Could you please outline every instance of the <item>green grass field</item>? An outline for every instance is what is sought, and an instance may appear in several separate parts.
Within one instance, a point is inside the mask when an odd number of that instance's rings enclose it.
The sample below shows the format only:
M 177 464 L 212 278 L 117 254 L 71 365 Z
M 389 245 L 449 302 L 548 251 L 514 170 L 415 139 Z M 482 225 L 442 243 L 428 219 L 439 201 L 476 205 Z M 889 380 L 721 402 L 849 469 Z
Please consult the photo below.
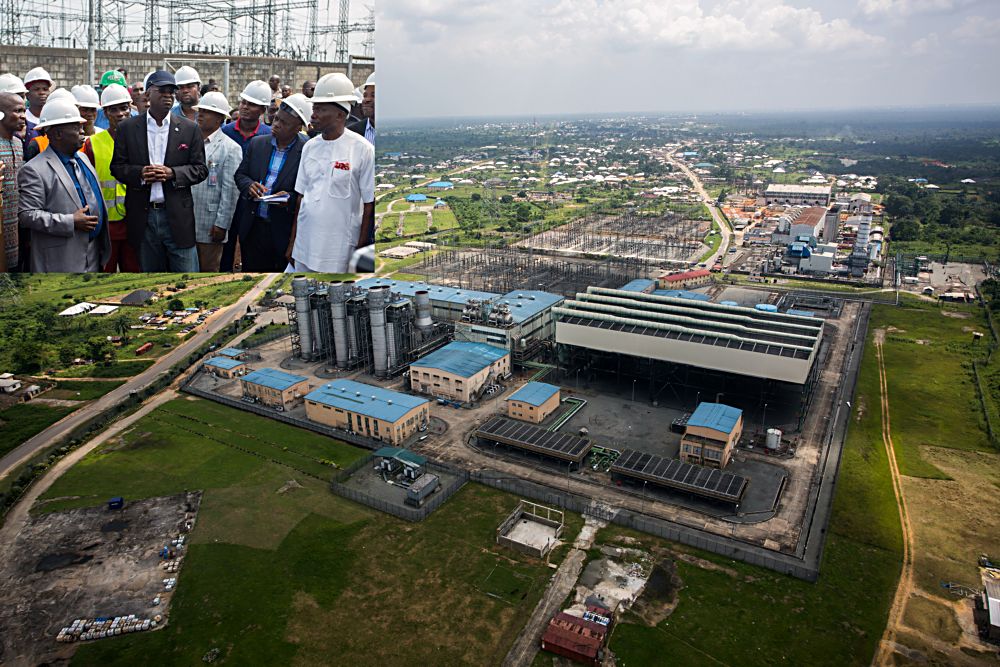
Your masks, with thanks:
M 403 233 L 407 236 L 426 233 L 428 229 L 427 220 L 427 214 L 423 212 L 406 213 L 404 218 Z
M 37 434 L 75 410 L 73 407 L 60 407 L 28 403 L 15 405 L 4 410 L 0 411 L 0 455 L 4 455 L 29 438 Z
M 154 358 L 138 359 L 131 359 L 123 358 L 110 365 L 98 365 L 90 364 L 71 367 L 57 373 L 58 377 L 75 378 L 120 378 L 131 377 L 140 373 L 150 367 L 154 361 Z
M 43 396 L 47 397 L 68 400 L 85 401 L 98 398 L 122 385 L 125 381 L 81 381 L 66 380 L 58 382 L 56 387 Z
M 433 225 L 440 231 L 441 231 L 458 227 L 458 223 L 453 212 L 447 208 L 441 208 L 433 210 Z
M 330 494 L 326 483 L 231 447 L 237 445 L 301 468 L 305 456 L 322 456 L 345 466 L 365 452 L 328 438 L 202 400 L 184 398 L 173 400 L 140 420 L 119 438 L 87 456 L 55 483 L 34 508 L 35 512 L 93 505 L 119 493 L 129 499 L 170 494 L 189 489 L 204 489 L 202 505 L 170 610 L 170 623 L 161 631 L 79 646 L 73 665 L 134 665 L 153 655 L 163 665 L 201 664 L 201 656 L 217 647 L 225 664 L 327 665 L 334 655 L 338 664 L 498 664 L 543 591 L 551 571 L 541 562 L 494 545 L 494 529 L 516 504 L 517 498 L 479 485 L 468 485 L 423 523 L 409 524 Z M 567 532 L 574 535 L 583 523 L 578 516 L 567 516 Z M 303 487 L 278 492 L 292 478 Z
M 184 274 L 127 274 L 102 274 L 35 274 L 25 275 L 23 279 L 24 284 L 28 289 L 24 291 L 22 298 L 25 303 L 64 303 L 63 308 L 79 301 L 90 300 L 101 300 L 124 295 L 136 289 L 149 289 L 155 292 L 160 285 L 170 285 L 183 280 L 190 280 L 191 276 L 184 278 Z M 204 274 L 205 278 L 212 274 Z

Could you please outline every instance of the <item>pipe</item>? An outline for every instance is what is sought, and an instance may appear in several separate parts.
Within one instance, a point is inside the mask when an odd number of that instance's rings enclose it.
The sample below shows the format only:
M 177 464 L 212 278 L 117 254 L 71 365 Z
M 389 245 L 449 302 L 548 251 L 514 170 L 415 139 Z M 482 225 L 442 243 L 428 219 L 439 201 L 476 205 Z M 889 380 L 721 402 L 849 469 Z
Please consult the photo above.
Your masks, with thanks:
M 309 289 L 307 279 L 303 276 L 298 276 L 292 279 L 292 293 L 295 300 L 295 308 L 300 340 L 300 354 L 304 360 L 311 360 L 313 343 L 311 321 L 311 316 L 309 304 Z
M 418 331 L 425 337 L 432 333 L 433 329 L 433 323 L 431 314 L 432 309 L 428 290 L 418 290 L 415 294 L 416 317 L 415 324 Z
M 374 287 L 368 291 L 367 300 L 372 337 L 372 343 L 374 374 L 376 378 L 383 378 L 387 376 L 388 365 L 388 355 L 386 337 L 386 301 L 389 294 L 388 286 Z
M 348 334 L 346 312 L 346 296 L 344 283 L 338 281 L 330 284 L 328 292 L 328 298 L 331 305 L 331 316 L 337 368 L 343 369 L 348 367 L 350 352 L 348 342 Z

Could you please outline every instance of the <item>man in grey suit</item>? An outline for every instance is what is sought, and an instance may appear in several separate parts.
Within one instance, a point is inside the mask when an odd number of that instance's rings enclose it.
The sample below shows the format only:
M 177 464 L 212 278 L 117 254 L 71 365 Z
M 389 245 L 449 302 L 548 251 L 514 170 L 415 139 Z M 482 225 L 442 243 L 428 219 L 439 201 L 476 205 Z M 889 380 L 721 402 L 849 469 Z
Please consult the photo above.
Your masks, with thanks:
M 96 173 L 88 158 L 79 152 L 84 140 L 84 121 L 73 101 L 55 100 L 44 106 L 37 127 L 46 131 L 50 146 L 30 162 L 25 163 L 18 175 L 19 202 L 18 217 L 21 226 L 31 230 L 30 271 L 35 272 L 97 272 L 109 260 L 111 248 L 106 211 Z

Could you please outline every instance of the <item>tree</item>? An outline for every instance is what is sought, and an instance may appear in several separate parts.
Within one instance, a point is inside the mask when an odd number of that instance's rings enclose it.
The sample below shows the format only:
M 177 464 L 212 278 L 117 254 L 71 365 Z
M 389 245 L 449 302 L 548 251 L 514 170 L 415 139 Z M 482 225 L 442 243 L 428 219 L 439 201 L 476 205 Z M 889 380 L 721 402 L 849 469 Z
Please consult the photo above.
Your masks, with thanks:
M 513 202 L 513 198 L 511 195 L 505 194 L 500 197 L 500 202 L 504 204 L 509 204 Z
M 526 222 L 530 219 L 531 207 L 528 203 L 520 202 L 515 208 L 515 217 L 518 222 Z
M 62 366 L 70 366 L 78 356 L 76 348 L 66 345 L 62 345 L 58 351 L 58 357 L 59 361 Z
M 185 307 L 183 301 L 179 298 L 175 297 L 169 301 L 167 305 L 168 309 L 175 311 L 179 311 L 184 310 Z
M 471 201 L 472 201 L 476 202 L 481 201 L 482 197 L 480 193 L 472 193 L 470 197 Z
M 123 340 L 123 342 L 128 342 L 131 329 L 131 327 L 128 316 L 123 313 L 117 316 L 113 323 L 114 330 Z

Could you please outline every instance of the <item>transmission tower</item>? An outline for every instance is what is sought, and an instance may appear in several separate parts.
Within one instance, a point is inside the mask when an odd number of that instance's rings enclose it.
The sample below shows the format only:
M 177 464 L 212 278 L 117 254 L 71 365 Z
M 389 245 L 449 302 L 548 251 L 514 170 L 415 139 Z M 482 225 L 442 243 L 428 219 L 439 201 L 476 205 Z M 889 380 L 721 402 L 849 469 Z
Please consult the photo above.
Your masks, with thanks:
M 339 5 L 339 16 L 335 54 L 335 60 L 338 62 L 347 62 L 348 56 L 348 42 L 350 15 L 350 0 L 340 0 Z

